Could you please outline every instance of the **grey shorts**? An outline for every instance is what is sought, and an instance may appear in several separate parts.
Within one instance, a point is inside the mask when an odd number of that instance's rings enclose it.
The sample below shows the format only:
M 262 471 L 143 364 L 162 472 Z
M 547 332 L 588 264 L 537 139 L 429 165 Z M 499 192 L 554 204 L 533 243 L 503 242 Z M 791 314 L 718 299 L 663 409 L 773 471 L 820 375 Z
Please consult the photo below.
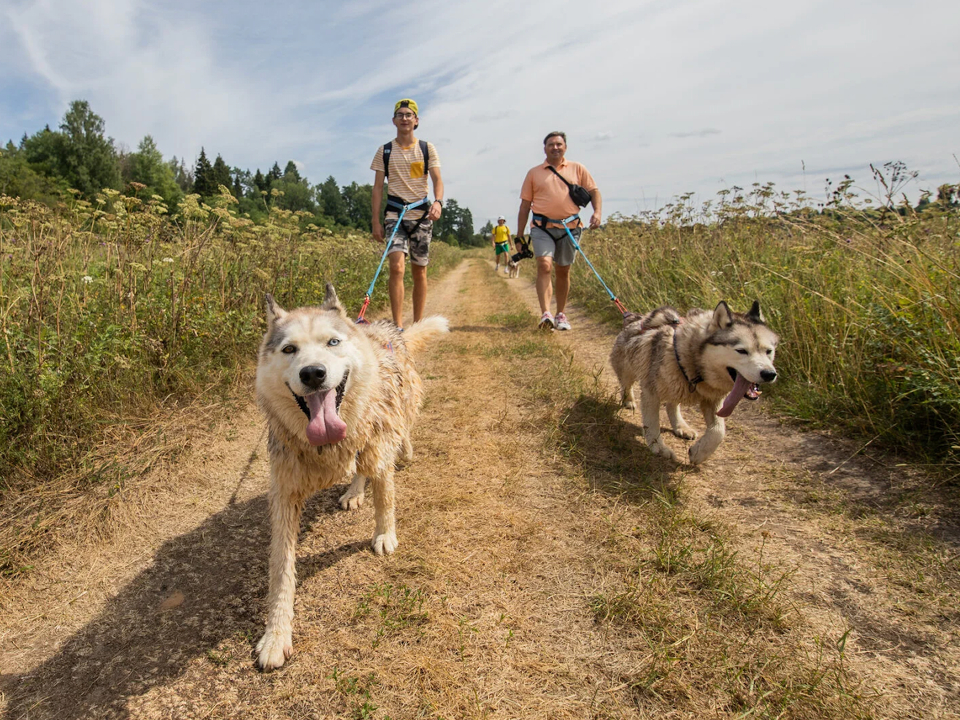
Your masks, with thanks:
M 389 253 L 402 252 L 408 255 L 412 264 L 420 266 L 427 266 L 429 261 L 429 249 L 432 236 L 432 221 L 426 220 L 418 224 L 417 219 L 409 220 L 405 217 L 394 238 Z M 384 221 L 385 238 L 389 239 L 392 232 L 397 223 L 397 217 L 387 217 Z M 412 212 L 419 213 L 421 209 L 416 209 Z
M 531 229 L 530 236 L 533 242 L 533 248 L 536 257 L 551 257 L 556 265 L 563 266 L 568 266 L 573 264 L 576 255 L 576 251 L 566 231 L 562 228 L 549 228 L 545 230 L 534 225 Z M 579 242 L 582 228 L 577 227 L 570 230 L 574 238 Z

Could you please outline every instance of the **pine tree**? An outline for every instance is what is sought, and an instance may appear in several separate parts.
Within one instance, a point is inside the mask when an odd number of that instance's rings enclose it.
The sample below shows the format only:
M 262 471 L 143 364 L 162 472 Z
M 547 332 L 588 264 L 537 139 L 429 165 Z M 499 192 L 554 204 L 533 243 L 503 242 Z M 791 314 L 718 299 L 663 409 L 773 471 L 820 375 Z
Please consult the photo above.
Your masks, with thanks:
M 283 175 L 283 179 L 298 182 L 302 180 L 298 170 L 294 161 L 290 160 L 285 167 Z
M 230 168 L 227 165 L 219 153 L 212 167 L 212 172 L 213 194 L 219 194 L 219 189 L 220 185 L 230 188 L 232 184 Z
M 213 168 L 206 156 L 203 146 L 194 170 L 194 192 L 204 197 L 209 197 L 217 192 L 217 188 L 214 180 Z

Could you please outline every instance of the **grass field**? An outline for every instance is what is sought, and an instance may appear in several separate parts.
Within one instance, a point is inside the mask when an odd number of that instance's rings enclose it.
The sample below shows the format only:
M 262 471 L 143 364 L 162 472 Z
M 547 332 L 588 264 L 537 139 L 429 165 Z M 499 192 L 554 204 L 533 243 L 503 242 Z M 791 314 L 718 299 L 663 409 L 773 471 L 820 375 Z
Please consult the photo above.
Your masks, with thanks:
M 815 209 L 800 195 L 776 194 L 770 185 L 720 195 L 720 205 L 695 207 L 688 196 L 644 217 L 614 219 L 600 231 L 586 233 L 582 247 L 601 275 L 630 310 L 643 312 L 666 303 L 685 311 L 691 307 L 712 308 L 722 299 L 743 312 L 758 298 L 769 324 L 782 336 L 777 358 L 780 379 L 773 395 L 779 412 L 818 427 L 839 427 L 877 445 L 908 452 L 929 463 L 939 464 L 954 478 L 960 470 L 960 210 L 948 189 L 941 192 L 946 201 L 929 203 L 922 212 L 858 199 L 847 181 L 837 188 L 826 205 Z M 575 264 L 573 300 L 618 324 L 620 317 L 584 262 Z
M 144 202 L 108 190 L 93 204 L 82 201 L 58 209 L 0 196 L 0 361 L 5 366 L 0 378 L 0 506 L 0 573 L 18 573 L 25 553 L 67 517 L 80 524 L 97 523 L 130 477 L 142 473 L 162 454 L 172 452 L 186 440 L 172 427 L 208 421 L 209 410 L 233 399 L 238 383 L 243 383 L 264 328 L 263 297 L 269 291 L 285 306 L 315 303 L 322 299 L 326 282 L 333 282 L 350 312 L 358 311 L 380 257 L 380 250 L 361 234 L 338 234 L 309 226 L 303 231 L 298 215 L 275 208 L 268 222 L 259 226 L 235 213 L 233 196 L 225 195 L 207 206 L 189 195 L 174 222 L 157 199 Z M 443 269 L 459 259 L 459 251 L 438 241 L 431 255 L 433 269 Z M 382 278 L 372 300 L 374 309 L 386 301 L 386 281 Z

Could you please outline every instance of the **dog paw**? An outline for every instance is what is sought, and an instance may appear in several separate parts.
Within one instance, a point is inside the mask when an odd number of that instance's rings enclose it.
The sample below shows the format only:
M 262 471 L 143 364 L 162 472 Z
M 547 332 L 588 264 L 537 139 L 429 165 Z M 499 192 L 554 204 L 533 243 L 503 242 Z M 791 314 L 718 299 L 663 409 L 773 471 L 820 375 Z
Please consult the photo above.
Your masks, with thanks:
M 398 542 L 395 531 L 390 531 L 385 533 L 375 536 L 372 543 L 372 547 L 376 555 L 392 554 L 398 546 Z
M 631 411 L 636 409 L 636 406 L 633 400 L 623 400 L 621 403 L 621 407 L 624 409 L 631 410 Z
M 688 426 L 684 425 L 677 428 L 672 431 L 675 436 L 682 439 L 691 440 L 696 439 L 697 435 L 695 431 Z
M 339 502 L 341 509 L 346 510 L 355 510 L 362 507 L 365 497 L 364 492 L 354 493 L 350 490 L 349 490 L 340 497 Z
M 666 459 L 675 461 L 676 457 L 675 453 L 658 439 L 649 445 L 651 452 L 656 455 L 660 455 Z
M 292 654 L 292 637 L 288 634 L 284 638 L 283 634 L 267 630 L 257 645 L 256 650 L 258 654 L 257 663 L 262 670 L 269 671 L 281 667 Z
M 706 461 L 713 453 L 714 449 L 708 449 L 698 442 L 691 447 L 689 451 L 689 460 L 692 465 L 699 465 Z

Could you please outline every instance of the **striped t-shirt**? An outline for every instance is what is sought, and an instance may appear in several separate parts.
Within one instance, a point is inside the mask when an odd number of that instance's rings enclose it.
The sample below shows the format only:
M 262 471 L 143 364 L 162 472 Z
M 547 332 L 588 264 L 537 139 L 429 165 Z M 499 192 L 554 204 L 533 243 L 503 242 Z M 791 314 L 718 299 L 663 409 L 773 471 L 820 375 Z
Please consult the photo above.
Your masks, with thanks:
M 439 157 L 433 144 L 428 142 L 429 167 L 425 169 L 423 156 L 419 144 L 419 140 L 414 139 L 412 146 L 402 147 L 395 138 L 392 142 L 390 158 L 390 170 L 388 176 L 388 194 L 401 198 L 408 203 L 420 200 L 428 195 L 428 174 L 430 169 L 440 166 Z M 377 172 L 384 172 L 382 144 L 378 149 L 369 169 Z

